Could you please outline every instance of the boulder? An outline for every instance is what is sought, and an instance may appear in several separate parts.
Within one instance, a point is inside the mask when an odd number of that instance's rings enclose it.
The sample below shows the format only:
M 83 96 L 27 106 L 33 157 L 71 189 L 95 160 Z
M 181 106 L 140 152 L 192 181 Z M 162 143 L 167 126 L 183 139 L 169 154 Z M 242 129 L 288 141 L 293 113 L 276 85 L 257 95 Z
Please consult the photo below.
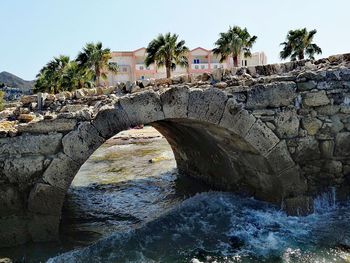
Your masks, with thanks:
M 225 82 L 219 82 L 213 85 L 215 86 L 215 87 L 220 89 L 224 89 L 229 85 Z
M 75 91 L 75 96 L 77 99 L 81 99 L 81 98 L 85 97 L 85 94 L 83 90 L 81 89 L 79 89 Z
M 26 96 L 22 96 L 20 99 L 21 103 L 24 105 L 28 105 L 33 102 L 37 102 L 37 95 L 24 95 Z
M 223 77 L 223 71 L 225 70 L 221 69 L 215 69 L 212 73 L 212 79 L 216 82 L 221 82 Z
M 20 114 L 18 118 L 17 118 L 20 122 L 27 123 L 28 123 L 35 119 L 35 115 L 33 114 Z

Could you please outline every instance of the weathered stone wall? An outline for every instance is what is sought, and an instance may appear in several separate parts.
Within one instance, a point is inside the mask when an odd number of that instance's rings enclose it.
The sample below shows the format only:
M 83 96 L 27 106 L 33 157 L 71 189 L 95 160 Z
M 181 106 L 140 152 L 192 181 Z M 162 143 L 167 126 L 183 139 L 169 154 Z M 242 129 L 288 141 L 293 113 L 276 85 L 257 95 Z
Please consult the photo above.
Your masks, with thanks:
M 230 71 L 217 71 L 210 75 L 176 77 L 170 80 L 159 80 L 155 83 L 137 82 L 130 87 L 123 83 L 115 87 L 65 92 L 55 95 L 44 94 L 24 97 L 21 104 L 0 114 L 6 121 L 0 122 L 0 213 L 0 246 L 9 246 L 30 241 L 44 241 L 57 239 L 61 209 L 65 194 L 79 168 L 94 151 L 109 138 L 119 132 L 139 124 L 151 124 L 165 136 L 173 149 L 179 170 L 183 173 L 203 180 L 217 189 L 234 191 L 254 196 L 260 199 L 282 205 L 290 214 L 303 214 L 312 212 L 312 198 L 329 187 L 336 186 L 340 197 L 344 197 L 349 186 L 350 160 L 350 55 L 341 55 L 313 62 L 305 61 L 237 69 Z

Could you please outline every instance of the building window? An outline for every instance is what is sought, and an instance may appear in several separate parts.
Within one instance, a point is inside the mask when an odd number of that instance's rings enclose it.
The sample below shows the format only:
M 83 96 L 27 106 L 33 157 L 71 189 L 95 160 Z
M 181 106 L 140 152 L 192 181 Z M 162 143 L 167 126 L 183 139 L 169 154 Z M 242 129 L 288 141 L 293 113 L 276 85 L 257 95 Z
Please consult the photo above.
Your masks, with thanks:
M 141 76 L 141 80 L 144 80 L 145 78 L 145 76 Z
M 245 66 L 247 66 L 247 60 L 245 60 Z
M 201 65 L 201 69 L 205 69 L 205 65 Z
M 199 59 L 194 59 L 193 62 L 195 64 L 199 64 L 200 63 Z
M 199 66 L 197 65 L 195 65 L 195 69 L 199 69 Z
M 143 66 L 139 66 L 139 70 L 144 70 L 144 67 Z
M 123 67 L 122 70 L 122 72 L 127 72 L 127 67 Z
M 214 65 L 214 69 L 217 69 L 218 67 L 218 65 Z

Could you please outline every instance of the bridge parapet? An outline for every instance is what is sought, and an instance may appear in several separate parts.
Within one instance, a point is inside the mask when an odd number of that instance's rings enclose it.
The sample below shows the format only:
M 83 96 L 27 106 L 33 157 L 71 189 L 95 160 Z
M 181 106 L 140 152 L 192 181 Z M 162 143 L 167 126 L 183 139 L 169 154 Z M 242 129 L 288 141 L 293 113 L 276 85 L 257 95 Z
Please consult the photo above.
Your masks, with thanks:
M 109 138 L 118 132 L 140 124 L 151 124 L 166 137 L 173 149 L 179 170 L 206 182 L 216 189 L 242 192 L 283 206 L 291 214 L 306 214 L 312 212 L 312 198 L 332 185 L 336 187 L 340 199 L 349 191 L 350 173 L 350 55 L 345 54 L 313 62 L 305 61 L 238 69 L 227 71 L 218 70 L 211 75 L 187 76 L 174 77 L 170 80 L 158 80 L 153 83 L 138 83 L 131 87 L 132 94 L 125 94 L 129 89 L 126 84 L 108 88 L 85 89 L 53 95 L 41 93 L 38 110 L 38 95 L 23 97 L 20 105 L 0 113 L 7 120 L 0 122 L 0 202 L 0 243 L 11 245 L 23 243 L 30 240 L 43 241 L 57 238 L 61 208 L 65 194 L 79 168 L 92 153 Z

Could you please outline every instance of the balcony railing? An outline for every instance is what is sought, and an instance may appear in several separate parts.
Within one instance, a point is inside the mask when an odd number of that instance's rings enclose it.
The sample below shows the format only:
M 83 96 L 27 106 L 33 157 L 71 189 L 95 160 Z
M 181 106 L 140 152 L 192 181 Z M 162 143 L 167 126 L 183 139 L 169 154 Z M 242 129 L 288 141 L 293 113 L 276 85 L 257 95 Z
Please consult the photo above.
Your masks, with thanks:
M 197 64 L 191 64 L 191 69 L 196 70 L 202 70 L 209 69 L 209 64 L 207 63 L 201 63 Z
M 225 66 L 221 63 L 211 63 L 211 69 L 225 68 L 223 67 Z
M 135 67 L 136 70 L 153 70 L 153 66 L 152 65 L 148 67 L 144 64 L 136 64 Z

